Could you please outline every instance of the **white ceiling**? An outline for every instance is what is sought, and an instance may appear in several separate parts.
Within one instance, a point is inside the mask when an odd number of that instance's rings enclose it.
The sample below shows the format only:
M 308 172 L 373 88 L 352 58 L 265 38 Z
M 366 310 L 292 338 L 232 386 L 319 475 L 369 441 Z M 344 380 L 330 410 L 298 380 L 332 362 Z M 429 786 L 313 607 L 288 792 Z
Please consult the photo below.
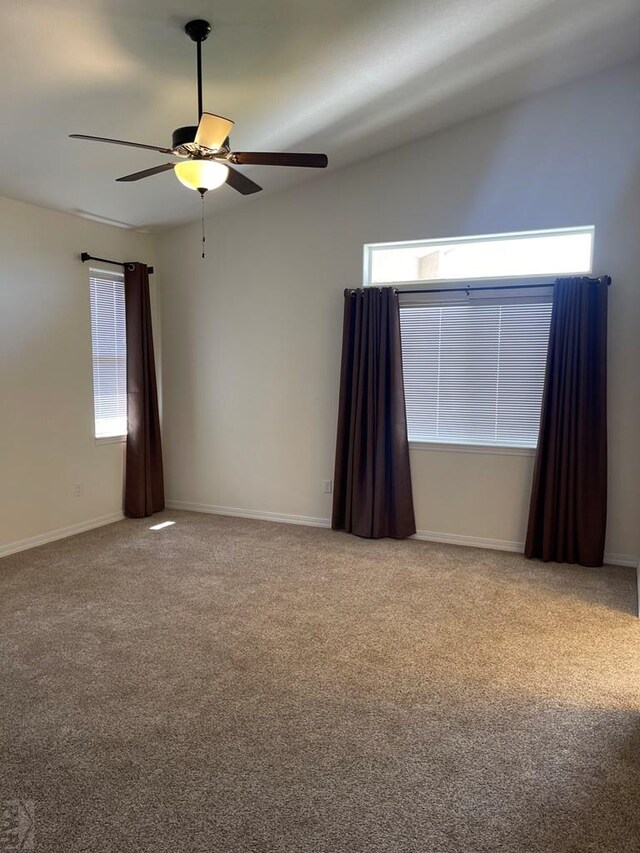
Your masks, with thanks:
M 332 169 L 356 161 L 492 108 L 640 54 L 640 0 L 264 0 L 1 0 L 0 107 L 3 117 L 0 141 L 0 195 L 139 227 L 161 227 L 199 217 L 199 197 L 179 184 L 170 171 L 139 183 L 115 184 L 114 178 L 167 161 L 161 154 L 67 139 L 70 132 L 109 136 L 169 147 L 173 128 L 196 123 L 195 46 L 182 31 L 185 22 L 200 16 L 211 21 L 214 31 L 204 46 L 204 108 L 236 120 L 231 146 L 238 150 L 290 150 L 326 152 Z M 324 171 L 254 166 L 246 172 L 269 192 L 295 181 L 322 180 Z M 209 211 L 251 202 L 224 186 L 206 199 Z

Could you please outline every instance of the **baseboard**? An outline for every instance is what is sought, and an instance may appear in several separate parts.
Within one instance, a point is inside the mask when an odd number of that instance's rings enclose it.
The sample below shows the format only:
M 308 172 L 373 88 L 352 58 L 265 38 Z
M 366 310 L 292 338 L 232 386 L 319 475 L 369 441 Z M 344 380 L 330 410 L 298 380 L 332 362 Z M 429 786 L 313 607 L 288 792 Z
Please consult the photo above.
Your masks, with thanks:
M 253 519 L 315 527 L 329 528 L 331 524 L 328 518 L 311 517 L 243 509 L 239 508 L 197 503 L 169 500 L 165 502 L 166 509 L 172 509 L 205 513 L 220 515 Z
M 173 509 L 278 522 L 325 528 L 331 528 L 330 519 L 292 515 L 197 503 L 170 500 L 166 502 L 166 509 Z M 520 553 L 524 551 L 524 542 L 475 537 L 429 531 L 419 530 L 412 538 L 425 541 Z M 606 564 L 637 568 L 639 563 L 639 558 L 632 555 L 606 553 L 604 560 Z
M 604 558 L 604 564 L 635 568 L 640 568 L 640 558 L 636 556 L 623 554 L 609 553 L 605 553 Z
M 119 521 L 124 518 L 124 514 L 120 511 L 65 527 L 54 530 L 47 533 L 6 544 L 0 546 L 0 558 L 15 553 L 65 538 L 100 527 Z
M 488 549 L 522 553 L 524 549 L 524 543 L 515 541 L 493 539 L 467 536 L 466 535 L 452 534 L 429 531 L 418 530 L 412 538 L 420 540 L 446 544 L 451 544 Z
M 494 550 L 499 550 L 517 553 L 524 553 L 524 542 L 473 537 L 454 534 L 446 534 L 428 531 L 418 531 L 412 538 L 421 540 L 449 544 L 455 544 Z M 639 564 L 639 558 L 632 555 L 613 553 L 604 553 L 604 564 L 636 568 Z

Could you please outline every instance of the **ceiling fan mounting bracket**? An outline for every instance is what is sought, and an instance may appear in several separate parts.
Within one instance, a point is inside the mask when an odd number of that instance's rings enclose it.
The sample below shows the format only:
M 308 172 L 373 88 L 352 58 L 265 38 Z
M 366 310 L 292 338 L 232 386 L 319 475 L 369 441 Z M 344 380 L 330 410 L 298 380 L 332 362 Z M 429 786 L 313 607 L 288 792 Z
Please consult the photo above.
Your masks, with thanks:
M 200 43 L 206 40 L 211 32 L 211 25 L 207 20 L 197 19 L 187 23 L 184 28 L 185 31 L 192 41 Z

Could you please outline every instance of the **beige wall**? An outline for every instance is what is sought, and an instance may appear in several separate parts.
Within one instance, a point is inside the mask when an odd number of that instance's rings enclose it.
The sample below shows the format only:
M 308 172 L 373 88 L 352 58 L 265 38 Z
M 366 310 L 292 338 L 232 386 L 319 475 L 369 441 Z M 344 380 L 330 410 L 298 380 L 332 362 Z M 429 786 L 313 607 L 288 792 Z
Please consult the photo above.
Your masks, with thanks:
M 152 238 L 0 197 L 0 479 L 0 553 L 25 540 L 108 517 L 121 511 L 123 444 L 96 444 L 93 435 L 93 400 L 88 268 L 78 258 L 83 249 L 101 257 L 152 261 Z M 83 496 L 74 497 L 74 484 L 82 485 Z
M 333 475 L 343 288 L 361 285 L 363 243 L 594 224 L 596 228 L 595 271 L 613 275 L 610 306 L 610 516 L 607 552 L 630 556 L 640 554 L 640 395 L 639 390 L 640 330 L 640 65 L 634 63 L 556 90 L 343 170 L 319 174 L 314 180 L 275 196 L 250 199 L 208 223 L 208 259 L 200 260 L 198 224 L 164 234 L 158 242 L 162 279 L 166 472 L 168 497 L 182 503 L 327 519 L 332 499 L 321 492 L 321 481 Z M 525 456 L 413 450 L 411 455 L 418 529 L 448 538 L 489 540 L 505 546 L 523 541 L 533 458 Z

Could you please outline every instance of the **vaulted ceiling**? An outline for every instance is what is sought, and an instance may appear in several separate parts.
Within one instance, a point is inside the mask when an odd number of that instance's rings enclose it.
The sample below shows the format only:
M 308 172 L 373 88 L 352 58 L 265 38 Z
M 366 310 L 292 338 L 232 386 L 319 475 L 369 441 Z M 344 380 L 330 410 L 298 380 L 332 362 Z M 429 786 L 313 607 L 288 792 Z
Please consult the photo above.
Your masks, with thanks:
M 203 48 L 205 109 L 235 119 L 232 147 L 241 150 L 326 151 L 333 169 L 386 150 L 393 163 L 395 146 L 519 98 L 639 55 L 640 45 L 640 0 L 373 0 L 23 0 L 1 0 L 0 107 L 3 116 L 0 143 L 0 195 L 137 227 L 162 227 L 199 217 L 198 195 L 182 187 L 170 171 L 139 183 L 115 184 L 114 178 L 164 162 L 167 155 L 70 140 L 69 132 L 108 136 L 166 146 L 175 127 L 196 123 L 195 47 L 183 32 L 184 23 L 199 16 L 210 20 L 214 30 Z M 269 192 L 295 181 L 322 180 L 323 171 L 252 166 L 246 171 Z M 209 210 L 253 202 L 224 187 L 208 195 Z

